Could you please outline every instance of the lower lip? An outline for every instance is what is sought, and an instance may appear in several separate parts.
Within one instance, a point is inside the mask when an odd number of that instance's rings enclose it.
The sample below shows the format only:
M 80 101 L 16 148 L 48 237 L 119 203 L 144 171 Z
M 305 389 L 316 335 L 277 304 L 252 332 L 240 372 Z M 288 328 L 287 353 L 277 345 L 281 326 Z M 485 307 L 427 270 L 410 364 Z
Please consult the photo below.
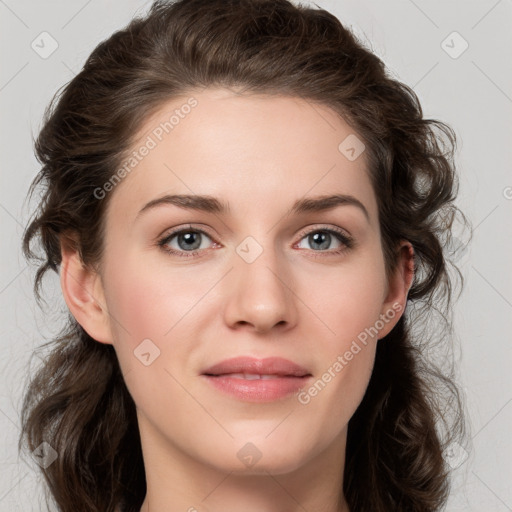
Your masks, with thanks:
M 255 402 L 268 402 L 280 399 L 286 397 L 304 387 L 309 380 L 311 376 L 301 377 L 278 377 L 271 379 L 260 379 L 250 380 L 238 378 L 234 378 L 228 375 L 214 376 L 203 375 L 213 387 L 221 391 L 244 401 Z

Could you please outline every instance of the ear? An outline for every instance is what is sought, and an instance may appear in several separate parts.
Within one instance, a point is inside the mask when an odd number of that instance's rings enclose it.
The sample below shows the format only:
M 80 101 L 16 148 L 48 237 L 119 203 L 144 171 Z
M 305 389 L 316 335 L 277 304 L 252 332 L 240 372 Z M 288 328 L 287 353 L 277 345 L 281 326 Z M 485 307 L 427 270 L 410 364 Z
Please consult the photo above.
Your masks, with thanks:
M 92 338 L 101 343 L 112 344 L 112 337 L 101 277 L 98 273 L 86 267 L 82 262 L 78 249 L 78 245 L 73 238 L 63 236 L 61 240 L 61 255 L 60 282 L 63 295 L 69 309 L 77 321 Z
M 398 262 L 394 273 L 391 277 L 388 283 L 387 293 L 382 308 L 380 317 L 384 324 L 383 328 L 379 330 L 379 339 L 385 337 L 394 327 L 404 312 L 407 300 L 407 296 L 413 280 L 415 270 L 414 265 L 414 250 L 412 244 L 404 240 L 398 249 Z

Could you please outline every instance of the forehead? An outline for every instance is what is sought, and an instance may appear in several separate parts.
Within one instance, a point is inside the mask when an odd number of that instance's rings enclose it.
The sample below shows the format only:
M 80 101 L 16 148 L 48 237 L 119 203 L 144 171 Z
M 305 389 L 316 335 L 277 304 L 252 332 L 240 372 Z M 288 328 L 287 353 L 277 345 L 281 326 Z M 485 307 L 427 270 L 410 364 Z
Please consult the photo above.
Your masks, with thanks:
M 230 210 L 236 211 L 237 203 L 244 205 L 244 212 L 251 203 L 275 207 L 278 203 L 287 210 L 299 197 L 337 193 L 353 195 L 365 204 L 372 219 L 376 218 L 376 204 L 367 169 L 367 160 L 362 142 L 355 132 L 337 113 L 325 106 L 299 98 L 286 96 L 241 94 L 225 89 L 206 89 L 175 98 L 164 103 L 147 118 L 138 131 L 137 138 L 124 162 L 125 176 L 113 190 L 109 210 L 122 210 L 124 219 L 133 218 L 147 202 L 166 194 L 194 194 L 214 196 L 230 204 Z

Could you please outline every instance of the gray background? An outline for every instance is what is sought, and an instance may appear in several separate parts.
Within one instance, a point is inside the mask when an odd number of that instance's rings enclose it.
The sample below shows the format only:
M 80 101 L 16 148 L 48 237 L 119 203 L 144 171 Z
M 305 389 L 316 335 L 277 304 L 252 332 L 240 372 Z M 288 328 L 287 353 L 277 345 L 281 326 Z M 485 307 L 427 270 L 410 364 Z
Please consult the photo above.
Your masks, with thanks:
M 512 512 L 512 444 L 509 439 L 512 423 L 512 340 L 512 275 L 510 271 L 512 190 L 512 34 L 512 0 L 449 1 L 393 0 L 386 1 L 318 0 L 317 5 L 330 11 L 367 42 L 397 78 L 415 89 L 423 105 L 425 117 L 439 119 L 453 126 L 459 139 L 457 163 L 460 174 L 460 196 L 457 203 L 470 219 L 475 230 L 471 248 L 462 251 L 458 261 L 467 284 L 454 310 L 456 349 L 461 384 L 466 392 L 472 441 L 468 456 L 465 451 L 456 452 L 453 488 L 447 511 Z M 28 375 L 28 363 L 34 349 L 58 331 L 59 317 L 66 310 L 56 274 L 44 280 L 48 307 L 41 312 L 31 292 L 34 270 L 26 264 L 20 252 L 20 238 L 33 206 L 23 202 L 30 183 L 38 169 L 32 147 L 32 136 L 37 136 L 44 108 L 56 91 L 76 74 L 95 45 L 126 24 L 136 12 L 144 13 L 151 2 L 132 0 L 46 1 L 0 0 L 1 65 L 0 69 L 1 151 L 0 224 L 1 228 L 0 321 L 1 374 L 0 426 L 4 438 L 0 446 L 0 511 L 39 511 L 42 488 L 34 461 L 17 455 L 20 398 Z M 51 49 L 52 40 L 41 32 L 48 32 L 59 46 L 50 56 L 40 54 Z M 470 46 L 459 56 L 466 42 Z

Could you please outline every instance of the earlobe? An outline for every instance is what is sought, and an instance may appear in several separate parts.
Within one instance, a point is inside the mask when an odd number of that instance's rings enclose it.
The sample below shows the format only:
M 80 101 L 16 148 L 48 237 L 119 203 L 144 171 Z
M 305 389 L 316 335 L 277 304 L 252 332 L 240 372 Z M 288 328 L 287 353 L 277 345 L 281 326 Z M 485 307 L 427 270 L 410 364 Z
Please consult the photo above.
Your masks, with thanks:
M 407 297 L 413 281 L 415 271 L 414 260 L 414 250 L 412 244 L 405 240 L 400 246 L 398 250 L 399 254 L 399 260 L 394 274 L 389 283 L 388 292 L 382 307 L 381 318 L 383 314 L 388 320 L 379 334 L 379 339 L 383 338 L 391 331 L 405 311 Z
M 62 259 L 60 269 L 60 280 L 63 296 L 70 311 L 77 321 L 91 337 L 99 342 L 108 344 L 112 343 L 108 311 L 106 306 L 104 293 L 100 275 L 87 267 L 82 263 L 76 244 L 73 240 L 65 238 L 61 241 L 61 253 Z

